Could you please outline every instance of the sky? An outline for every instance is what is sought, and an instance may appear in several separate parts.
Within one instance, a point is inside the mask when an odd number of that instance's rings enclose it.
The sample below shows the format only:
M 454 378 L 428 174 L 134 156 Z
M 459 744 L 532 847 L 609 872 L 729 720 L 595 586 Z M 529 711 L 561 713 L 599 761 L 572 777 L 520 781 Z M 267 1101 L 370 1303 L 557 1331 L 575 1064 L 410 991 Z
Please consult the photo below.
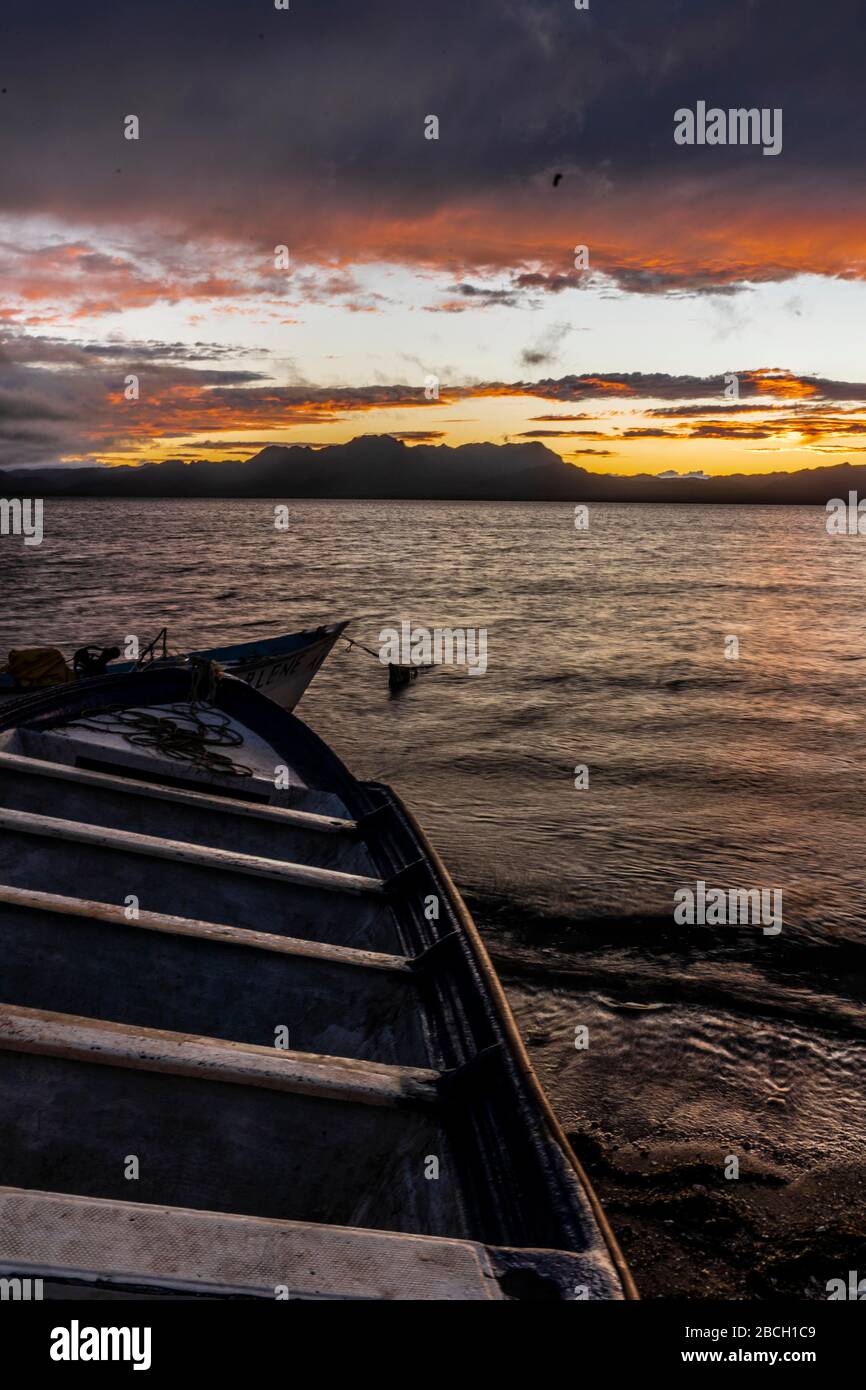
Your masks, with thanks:
M 0 30 L 0 467 L 246 457 L 268 443 L 333 444 L 364 434 L 393 434 L 411 443 L 541 440 L 568 461 L 601 472 L 765 472 L 861 461 L 866 445 L 866 185 L 863 174 L 866 116 L 862 87 L 866 0 L 587 0 L 406 0 L 225 0 L 119 3 L 5 0 Z M 710 108 L 777 112 L 782 149 L 767 156 L 760 144 L 677 143 L 677 111 Z

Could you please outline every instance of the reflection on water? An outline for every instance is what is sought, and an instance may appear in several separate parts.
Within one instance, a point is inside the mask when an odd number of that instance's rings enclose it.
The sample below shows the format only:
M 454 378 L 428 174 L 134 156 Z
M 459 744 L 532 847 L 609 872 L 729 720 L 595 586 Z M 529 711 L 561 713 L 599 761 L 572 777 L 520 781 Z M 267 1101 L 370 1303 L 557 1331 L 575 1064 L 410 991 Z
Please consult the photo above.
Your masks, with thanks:
M 167 623 L 176 649 L 239 641 L 351 615 L 353 637 L 375 646 L 381 629 L 405 618 L 428 627 L 487 628 L 489 669 L 482 678 L 439 669 L 390 701 L 384 670 L 362 652 L 335 652 L 299 711 L 359 773 L 392 782 L 411 802 L 470 896 L 537 1054 L 545 1082 L 608 1199 L 647 1291 L 696 1287 L 699 1262 L 711 1265 L 714 1287 L 770 1296 L 777 1287 L 814 1293 L 822 1259 L 847 1261 L 864 1195 L 847 1177 L 863 1159 L 866 902 L 862 870 L 866 539 L 827 536 L 821 509 L 593 506 L 589 531 L 576 531 L 566 504 L 290 503 L 290 530 L 278 531 L 269 501 L 47 502 L 42 547 L 3 548 L 7 601 L 0 616 L 0 651 L 11 645 L 109 643 L 131 632 L 146 637 Z M 785 928 L 777 938 L 751 928 L 674 927 L 673 894 L 701 879 L 719 887 L 758 886 L 783 891 Z M 698 1185 L 714 1209 L 695 1222 L 678 1210 Z M 593 1018 L 594 1041 L 583 1057 L 573 1049 L 574 1023 Z M 820 1201 L 792 1198 L 803 1182 L 817 1183 L 826 1219 L 811 1218 Z M 726 1153 L 743 1159 L 738 1183 L 720 1177 Z M 834 1194 L 845 1192 L 846 1227 L 834 1227 Z M 573 786 L 578 764 L 589 767 L 589 789 Z M 739 660 L 724 659 L 729 636 L 739 638 Z

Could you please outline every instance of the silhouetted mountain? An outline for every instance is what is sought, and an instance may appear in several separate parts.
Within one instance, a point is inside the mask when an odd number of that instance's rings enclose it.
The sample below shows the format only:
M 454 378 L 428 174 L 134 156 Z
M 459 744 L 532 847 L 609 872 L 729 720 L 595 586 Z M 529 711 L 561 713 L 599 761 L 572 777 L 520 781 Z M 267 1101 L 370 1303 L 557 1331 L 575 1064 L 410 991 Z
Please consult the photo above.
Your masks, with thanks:
M 268 446 L 246 461 L 179 461 L 119 467 L 63 467 L 0 472 L 0 495 L 132 497 L 262 497 L 273 498 L 578 501 L 824 504 L 832 497 L 846 497 L 849 489 L 866 496 L 866 465 L 840 464 L 788 473 L 732 475 L 711 478 L 600 474 L 567 463 L 541 443 L 408 446 L 388 436 L 360 436 L 347 443 L 323 448 Z

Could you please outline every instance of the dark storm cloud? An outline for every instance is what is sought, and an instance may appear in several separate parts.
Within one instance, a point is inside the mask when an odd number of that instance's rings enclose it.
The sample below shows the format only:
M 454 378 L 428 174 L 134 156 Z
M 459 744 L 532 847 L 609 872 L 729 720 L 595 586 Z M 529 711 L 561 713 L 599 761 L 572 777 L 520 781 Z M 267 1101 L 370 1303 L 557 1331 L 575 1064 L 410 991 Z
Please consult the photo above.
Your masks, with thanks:
M 284 10 L 233 0 L 191 6 L 160 0 L 139 7 L 100 0 L 8 0 L 4 10 L 0 147 L 3 207 L 20 213 L 49 212 L 85 224 L 163 223 L 195 235 L 289 244 L 301 258 L 334 253 L 351 260 L 386 255 L 456 269 L 509 267 L 537 279 L 514 283 L 556 292 L 576 282 L 563 248 L 591 228 L 600 258 L 592 263 L 634 292 L 693 291 L 792 271 L 762 251 L 744 259 L 717 247 L 709 265 L 686 233 L 728 224 L 734 206 L 742 216 L 759 199 L 763 223 L 845 219 L 863 200 L 849 180 L 866 140 L 866 106 L 861 99 L 864 7 L 860 0 L 821 6 L 810 0 L 625 0 L 579 12 L 566 0 L 443 0 L 434 5 L 395 0 L 324 0 Z M 782 107 L 785 151 L 772 161 L 753 149 L 678 147 L 672 139 L 674 110 L 699 99 L 725 106 Z M 829 251 L 820 235 L 800 253 L 809 269 L 831 255 L 833 273 L 847 273 L 848 230 Z M 79 268 L 97 281 L 118 269 L 94 249 Z M 441 120 L 439 141 L 423 140 L 424 117 L 432 112 Z M 121 138 L 126 114 L 141 118 L 140 141 Z M 619 254 L 602 244 L 614 226 Z M 658 244 L 667 234 L 672 254 L 665 259 Z M 540 246 L 543 270 L 527 265 Z M 713 199 L 693 196 L 701 180 Z M 477 294 L 459 288 L 454 305 Z

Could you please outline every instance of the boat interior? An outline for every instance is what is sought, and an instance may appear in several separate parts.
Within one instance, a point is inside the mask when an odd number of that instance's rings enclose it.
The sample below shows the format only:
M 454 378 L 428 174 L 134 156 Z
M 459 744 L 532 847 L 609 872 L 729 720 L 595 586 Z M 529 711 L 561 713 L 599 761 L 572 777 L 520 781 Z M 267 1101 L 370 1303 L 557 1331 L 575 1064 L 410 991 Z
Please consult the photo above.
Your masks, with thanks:
M 169 668 L 102 678 L 27 696 L 0 713 L 0 1273 L 40 1276 L 48 1297 L 571 1299 L 632 1297 L 634 1289 L 603 1214 L 543 1097 L 476 929 L 445 869 L 400 798 L 382 784 L 358 782 L 309 728 L 236 679 L 220 679 L 209 705 L 199 703 L 189 670 Z M 215 734 L 208 753 L 188 732 L 203 724 Z

